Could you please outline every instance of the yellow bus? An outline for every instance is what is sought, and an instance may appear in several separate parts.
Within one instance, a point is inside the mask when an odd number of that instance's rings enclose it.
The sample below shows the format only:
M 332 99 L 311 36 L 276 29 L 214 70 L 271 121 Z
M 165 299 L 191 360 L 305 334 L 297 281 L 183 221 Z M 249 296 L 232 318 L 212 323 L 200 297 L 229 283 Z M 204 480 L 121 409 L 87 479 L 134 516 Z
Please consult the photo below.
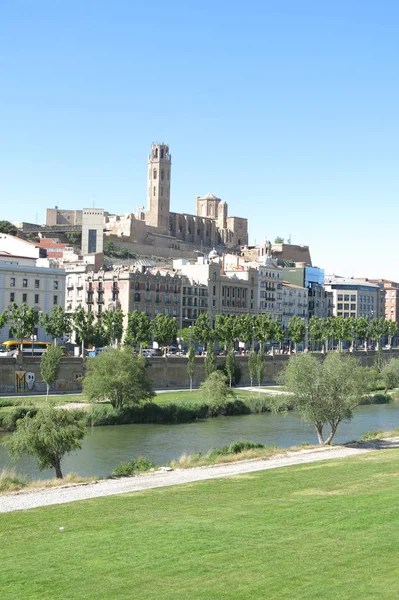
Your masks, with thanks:
M 47 351 L 47 347 L 51 344 L 48 342 L 43 342 L 23 340 L 23 354 L 29 356 L 40 356 Z M 16 352 L 19 348 L 19 342 L 16 340 L 7 340 L 0 344 L 0 357 L 12 357 Z

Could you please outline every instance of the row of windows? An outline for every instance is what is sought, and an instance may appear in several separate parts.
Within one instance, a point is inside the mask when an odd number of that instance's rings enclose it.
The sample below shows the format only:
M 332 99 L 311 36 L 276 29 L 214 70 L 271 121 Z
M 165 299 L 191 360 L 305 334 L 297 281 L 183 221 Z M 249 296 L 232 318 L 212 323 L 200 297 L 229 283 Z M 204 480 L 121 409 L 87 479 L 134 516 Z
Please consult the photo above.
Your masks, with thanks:
M 10 303 L 17 302 L 17 296 L 15 292 L 11 292 L 10 295 Z M 40 295 L 35 293 L 34 298 L 34 303 L 35 305 L 40 304 Z M 28 303 L 28 294 L 26 293 L 22 293 L 22 303 Z M 58 305 L 58 296 L 54 294 L 53 299 L 53 305 Z
M 348 310 L 355 311 L 356 309 L 356 304 L 351 304 L 349 307 L 349 303 L 343 305 L 342 303 L 338 303 L 337 308 L 339 310 Z
M 16 287 L 17 280 L 16 277 L 10 277 L 10 287 Z M 22 287 L 24 288 L 28 288 L 28 278 L 22 278 Z M 59 287 L 59 281 L 57 280 L 53 280 L 53 289 L 58 291 Z M 40 280 L 35 278 L 34 283 L 34 288 L 39 290 L 40 286 Z
M 173 285 L 165 284 L 164 289 L 165 292 L 170 292 L 179 293 L 178 287 L 177 285 Z M 135 290 L 139 290 L 141 289 L 141 285 L 139 281 L 136 281 L 134 287 Z M 145 291 L 151 291 L 151 286 L 149 282 L 145 282 Z M 160 285 L 158 282 L 155 287 L 155 291 L 158 292 L 160 291 Z

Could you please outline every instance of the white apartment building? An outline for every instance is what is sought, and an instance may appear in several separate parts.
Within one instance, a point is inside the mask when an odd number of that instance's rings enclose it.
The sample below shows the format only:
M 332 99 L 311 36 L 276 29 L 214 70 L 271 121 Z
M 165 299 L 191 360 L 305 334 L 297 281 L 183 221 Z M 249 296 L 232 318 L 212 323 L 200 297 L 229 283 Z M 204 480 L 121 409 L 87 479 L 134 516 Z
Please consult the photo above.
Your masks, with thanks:
M 325 276 L 325 289 L 332 293 L 333 301 L 333 316 L 341 316 L 344 318 L 355 317 L 367 317 L 371 319 L 377 318 L 385 316 L 385 291 L 376 284 L 365 281 L 334 276 Z
M 284 329 L 287 329 L 289 320 L 294 316 L 302 318 L 306 324 L 308 320 L 308 292 L 307 288 L 283 281 L 282 285 L 283 289 L 283 304 L 282 325 Z
M 281 322 L 283 313 L 283 275 L 282 268 L 277 266 L 276 262 L 270 257 L 266 257 L 263 262 L 258 264 L 259 295 L 258 298 L 259 313 L 264 314 L 270 314 L 273 320 Z
M 7 259 L 1 256 L 0 263 L 0 312 L 10 309 L 13 302 L 19 305 L 25 303 L 39 312 L 50 313 L 53 307 L 60 306 L 64 309 L 65 289 L 65 271 L 61 269 L 35 266 L 36 260 L 9 256 Z M 0 332 L 0 342 L 11 339 L 9 322 Z M 39 341 L 53 341 L 45 333 L 44 329 L 39 327 L 35 333 Z

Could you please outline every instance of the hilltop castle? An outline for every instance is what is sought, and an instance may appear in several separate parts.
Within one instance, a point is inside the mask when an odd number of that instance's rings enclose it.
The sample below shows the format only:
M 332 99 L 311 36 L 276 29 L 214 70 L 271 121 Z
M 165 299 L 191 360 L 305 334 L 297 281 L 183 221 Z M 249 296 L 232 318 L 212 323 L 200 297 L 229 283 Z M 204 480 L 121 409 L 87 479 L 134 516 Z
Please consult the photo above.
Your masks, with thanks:
M 196 246 L 211 247 L 219 245 L 234 248 L 248 243 L 248 230 L 247 219 L 239 217 L 228 217 L 228 204 L 212 194 L 196 198 L 196 215 L 170 212 L 171 168 L 171 155 L 167 144 L 153 143 L 148 159 L 147 210 L 144 214 L 144 219 L 147 225 L 161 233 L 172 236 L 179 240 Z
M 172 255 L 177 256 L 180 250 L 191 252 L 210 249 L 217 246 L 234 249 L 248 244 L 248 224 L 245 218 L 228 216 L 228 204 L 212 194 L 196 198 L 196 215 L 170 212 L 171 184 L 171 155 L 167 144 L 157 142 L 152 144 L 148 160 L 147 210 L 142 207 L 136 207 L 139 211 L 120 215 L 104 212 L 104 229 L 107 234 L 123 238 L 125 244 L 131 243 L 140 246 L 139 251 L 143 253 L 146 246 L 168 249 L 173 249 Z M 82 229 L 82 221 L 84 210 L 64 210 L 56 208 L 46 210 L 46 225 L 56 230 L 57 226 L 67 229 Z M 90 217 L 93 211 L 86 208 L 86 225 L 83 229 L 91 230 Z

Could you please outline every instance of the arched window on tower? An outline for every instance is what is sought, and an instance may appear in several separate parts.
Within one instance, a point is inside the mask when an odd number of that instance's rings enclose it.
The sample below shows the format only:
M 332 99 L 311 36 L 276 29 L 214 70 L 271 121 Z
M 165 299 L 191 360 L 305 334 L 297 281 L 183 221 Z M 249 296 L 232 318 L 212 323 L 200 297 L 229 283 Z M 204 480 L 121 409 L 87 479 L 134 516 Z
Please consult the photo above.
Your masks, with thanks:
M 153 194 L 155 197 L 156 193 L 156 188 L 154 185 L 153 190 Z
M 161 173 L 161 179 L 163 182 L 164 178 L 164 170 L 162 170 Z
M 153 169 L 153 179 L 157 179 L 157 170 L 155 169 Z
M 154 153 L 154 157 L 157 158 L 158 158 L 158 148 L 156 148 Z
M 163 188 L 161 185 L 161 196 L 163 196 Z
M 161 153 L 160 158 L 163 159 L 164 157 L 164 149 L 161 149 Z

